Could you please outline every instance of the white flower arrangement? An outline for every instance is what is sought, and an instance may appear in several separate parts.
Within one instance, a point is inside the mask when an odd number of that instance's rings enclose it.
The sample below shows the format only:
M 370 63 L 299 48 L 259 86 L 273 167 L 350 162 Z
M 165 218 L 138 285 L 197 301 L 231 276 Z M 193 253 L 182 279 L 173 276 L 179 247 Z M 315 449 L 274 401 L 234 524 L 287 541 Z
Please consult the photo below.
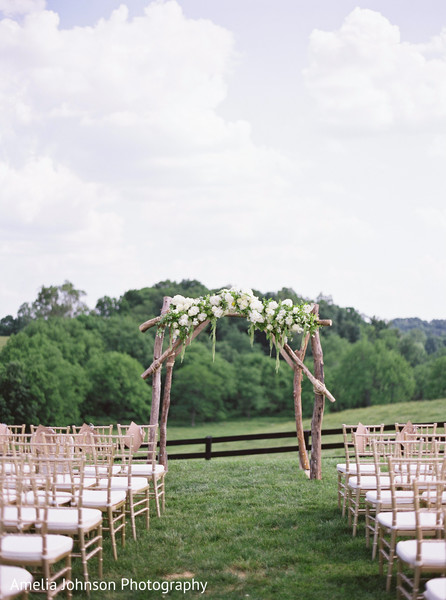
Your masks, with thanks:
M 218 319 L 229 314 L 245 317 L 249 323 L 249 332 L 253 341 L 255 330 L 264 331 L 272 346 L 276 346 L 278 360 L 280 350 L 294 334 L 308 333 L 312 336 L 318 327 L 316 315 L 312 312 L 313 304 L 307 303 L 296 305 L 289 299 L 282 300 L 277 302 L 271 299 L 260 299 L 253 294 L 252 290 L 240 290 L 236 288 L 222 289 L 219 293 L 193 299 L 178 295 L 173 297 L 168 311 L 162 318 L 158 326 L 159 334 L 167 326 L 170 330 L 171 344 L 179 339 L 184 343 L 192 334 L 195 328 L 206 320 L 211 322 L 213 342 L 213 350 L 215 354 L 215 334 Z

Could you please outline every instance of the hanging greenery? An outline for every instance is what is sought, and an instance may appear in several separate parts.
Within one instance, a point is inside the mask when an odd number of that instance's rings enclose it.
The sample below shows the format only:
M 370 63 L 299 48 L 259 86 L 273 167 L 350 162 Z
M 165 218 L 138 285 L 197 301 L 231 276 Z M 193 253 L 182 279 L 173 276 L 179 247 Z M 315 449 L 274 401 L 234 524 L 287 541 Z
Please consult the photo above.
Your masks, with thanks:
M 218 318 L 230 315 L 245 317 L 249 323 L 249 332 L 252 342 L 255 330 L 264 331 L 272 346 L 276 345 L 278 359 L 280 349 L 296 334 L 303 333 L 313 335 L 318 328 L 317 317 L 312 311 L 314 304 L 306 303 L 296 305 L 289 299 L 277 301 L 270 299 L 260 299 L 253 294 L 252 290 L 241 290 L 233 288 L 221 290 L 218 294 L 212 294 L 197 298 L 187 298 L 181 295 L 177 295 L 172 298 L 168 312 L 163 315 L 157 327 L 160 334 L 166 327 L 170 328 L 171 344 L 178 339 L 185 343 L 196 327 L 205 321 L 210 320 L 213 343 L 213 352 L 215 356 L 215 337 Z

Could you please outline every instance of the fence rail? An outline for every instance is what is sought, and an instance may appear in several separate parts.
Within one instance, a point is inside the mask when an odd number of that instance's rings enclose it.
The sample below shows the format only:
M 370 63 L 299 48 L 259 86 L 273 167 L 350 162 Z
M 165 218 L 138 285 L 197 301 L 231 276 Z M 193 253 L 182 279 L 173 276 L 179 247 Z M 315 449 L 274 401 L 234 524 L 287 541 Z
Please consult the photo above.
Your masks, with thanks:
M 286 446 L 278 446 L 258 448 L 251 448 L 228 450 L 213 450 L 213 444 L 220 443 L 259 440 L 266 440 L 286 438 L 297 438 L 296 430 L 291 432 L 254 434 L 223 436 L 207 436 L 199 438 L 192 438 L 166 441 L 168 446 L 204 445 L 204 452 L 168 453 L 168 459 L 174 460 L 189 459 L 200 459 L 211 460 L 211 458 L 240 456 L 294 452 L 298 452 L 299 444 Z M 340 436 L 340 441 L 330 442 L 322 442 L 322 450 L 330 450 L 343 449 L 344 447 L 342 436 L 343 432 L 342 428 L 337 428 L 333 429 L 326 429 L 321 431 L 322 440 L 324 436 Z M 311 450 L 311 430 L 304 430 L 304 437 L 307 450 Z M 395 426 L 393 424 L 384 426 L 385 431 L 394 430 Z M 436 424 L 443 426 L 443 423 Z

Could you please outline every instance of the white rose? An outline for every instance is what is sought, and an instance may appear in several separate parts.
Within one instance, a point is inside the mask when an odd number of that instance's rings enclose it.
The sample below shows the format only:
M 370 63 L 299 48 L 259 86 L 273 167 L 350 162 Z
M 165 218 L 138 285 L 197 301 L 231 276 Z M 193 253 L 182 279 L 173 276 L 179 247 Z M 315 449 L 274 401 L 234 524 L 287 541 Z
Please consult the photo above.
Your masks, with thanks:
M 292 307 L 293 305 L 293 303 L 291 299 L 286 299 L 282 301 L 282 305 L 289 306 L 287 307 Z
M 313 309 L 313 305 L 308 304 L 303 306 L 303 311 L 308 314 L 311 313 L 312 309 Z
M 286 314 L 285 310 L 281 309 L 278 313 L 276 317 L 276 319 L 278 322 L 282 322 Z
M 199 313 L 199 309 L 198 306 L 194 305 L 188 311 L 189 316 L 194 316 L 198 314 Z
M 194 303 L 194 299 L 190 298 L 185 298 L 184 301 L 185 308 L 186 310 L 190 308 L 193 304 Z
M 271 316 L 273 316 L 275 312 L 271 307 L 267 307 L 265 311 L 266 315 Z
M 237 300 L 237 304 L 238 304 L 240 309 L 243 310 L 247 308 L 249 304 L 249 301 L 245 298 L 240 298 Z
M 274 310 L 279 307 L 277 302 L 273 300 L 274 301 L 269 302 L 268 306 L 270 306 L 268 307 Z
M 233 294 L 227 293 L 225 295 L 224 293 L 224 298 L 227 303 L 228 303 L 230 307 L 234 305 L 234 299 L 232 295 Z
M 285 319 L 285 323 L 289 326 L 293 324 L 293 318 L 289 316 Z
M 256 311 L 261 312 L 263 311 L 263 302 L 257 298 L 255 297 L 251 299 L 250 304 L 251 309 Z
M 210 297 L 209 302 L 210 300 L 211 305 L 216 306 L 218 306 L 219 305 L 221 301 L 221 297 L 218 295 L 214 295 Z
M 177 306 L 181 303 L 181 304 L 184 303 L 185 299 L 184 296 L 180 295 L 175 295 L 172 299 L 171 304 L 173 304 Z
M 206 313 L 199 313 L 198 316 L 198 320 L 201 322 L 205 321 L 207 318 L 207 317 Z
M 303 331 L 302 326 L 301 328 L 298 324 L 294 324 L 291 329 L 292 332 L 297 333 L 302 333 Z
M 219 318 L 222 317 L 224 312 L 222 308 L 217 306 L 213 306 L 212 309 L 212 311 L 215 317 Z
M 180 326 L 187 326 L 189 322 L 188 316 L 185 314 L 183 314 L 180 318 L 178 322 Z
M 264 321 L 264 317 L 256 310 L 251 310 L 249 314 L 249 320 L 254 323 L 263 323 Z

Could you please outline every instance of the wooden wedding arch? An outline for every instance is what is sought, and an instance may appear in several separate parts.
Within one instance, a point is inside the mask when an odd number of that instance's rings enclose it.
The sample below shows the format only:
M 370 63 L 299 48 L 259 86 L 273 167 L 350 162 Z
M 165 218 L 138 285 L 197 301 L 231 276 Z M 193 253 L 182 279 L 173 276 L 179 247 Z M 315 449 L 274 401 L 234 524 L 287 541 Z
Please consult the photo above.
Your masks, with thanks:
M 311 479 L 321 479 L 321 434 L 323 415 L 326 397 L 332 402 L 336 400 L 324 385 L 324 372 L 323 353 L 318 328 L 312 334 L 308 333 L 302 336 L 300 348 L 294 351 L 287 342 L 276 346 L 284 360 L 292 369 L 294 374 L 293 385 L 293 395 L 300 465 Z M 142 333 L 154 326 L 158 326 L 158 332 L 155 339 L 153 362 L 141 376 L 144 380 L 152 375 L 152 399 L 150 424 L 160 424 L 160 440 L 159 461 L 167 469 L 167 454 L 166 450 L 167 434 L 167 422 L 170 403 L 170 396 L 175 360 L 184 350 L 211 322 L 209 318 L 198 324 L 185 339 L 170 340 L 167 349 L 163 351 L 165 326 L 160 327 L 169 311 L 172 297 L 164 297 L 160 315 L 141 324 L 139 328 Z M 303 374 L 309 379 L 313 386 L 315 396 L 311 428 L 311 458 L 309 459 L 304 437 L 301 399 Z M 309 342 L 311 344 L 314 367 L 314 375 L 303 363 Z M 319 319 L 318 305 L 314 303 L 312 310 L 317 326 L 331 326 L 332 321 Z M 235 317 L 245 316 L 239 312 L 227 312 L 222 316 Z M 161 371 L 165 363 L 166 371 L 163 391 L 162 388 Z M 161 395 L 163 399 L 160 418 Z

